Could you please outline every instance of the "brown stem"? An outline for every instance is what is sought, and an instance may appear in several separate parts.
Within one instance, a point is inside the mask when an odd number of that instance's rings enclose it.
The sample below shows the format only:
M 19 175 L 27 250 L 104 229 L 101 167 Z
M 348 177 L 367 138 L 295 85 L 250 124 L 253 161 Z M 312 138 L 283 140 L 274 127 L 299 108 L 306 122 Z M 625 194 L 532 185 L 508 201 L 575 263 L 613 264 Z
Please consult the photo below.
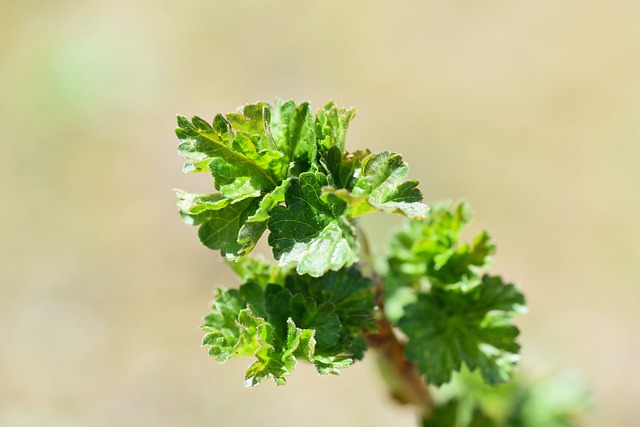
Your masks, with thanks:
M 373 263 L 373 257 L 365 234 L 356 222 L 361 252 L 361 268 L 364 274 L 372 276 L 374 281 L 374 287 L 376 294 L 376 302 L 379 309 L 379 316 L 377 320 L 378 331 L 366 336 L 369 348 L 375 350 L 381 372 L 386 382 L 392 397 L 399 403 L 414 405 L 418 410 L 421 417 L 426 418 L 430 415 L 433 409 L 433 401 L 427 385 L 423 380 L 416 364 L 408 360 L 405 355 L 405 344 L 398 336 L 384 312 L 384 288 L 382 280 L 376 272 Z
M 374 333 L 367 336 L 367 341 L 370 348 L 375 350 L 378 356 L 378 361 L 392 397 L 401 404 L 410 404 L 415 406 L 424 419 L 431 414 L 433 407 L 433 401 L 429 390 L 426 384 L 422 379 L 416 364 L 408 360 L 405 355 L 405 345 L 398 337 L 390 322 L 384 314 L 383 305 L 383 289 L 381 279 L 376 276 L 375 285 L 381 315 L 377 322 L 378 330 Z

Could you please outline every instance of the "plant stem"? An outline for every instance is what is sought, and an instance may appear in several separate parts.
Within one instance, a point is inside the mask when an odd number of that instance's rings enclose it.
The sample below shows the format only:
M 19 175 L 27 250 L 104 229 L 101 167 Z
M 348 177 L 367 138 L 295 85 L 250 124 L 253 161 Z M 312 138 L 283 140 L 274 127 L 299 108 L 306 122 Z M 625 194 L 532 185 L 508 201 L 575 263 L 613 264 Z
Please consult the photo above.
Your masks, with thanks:
M 361 248 L 362 272 L 373 277 L 379 316 L 377 320 L 378 330 L 374 333 L 366 336 L 369 348 L 375 350 L 381 372 L 386 382 L 393 399 L 402 404 L 410 404 L 416 407 L 421 417 L 426 418 L 431 414 L 433 407 L 433 401 L 427 385 L 423 380 L 415 363 L 408 360 L 405 355 L 405 344 L 398 336 L 391 323 L 384 313 L 384 285 L 382 279 L 375 271 L 373 263 L 373 258 L 366 235 L 360 227 L 356 225 Z
M 431 414 L 433 407 L 433 402 L 430 391 L 421 376 L 416 364 L 408 360 L 405 355 L 405 344 L 399 338 L 391 323 L 384 314 L 382 295 L 383 288 L 381 280 L 377 278 L 375 285 L 378 296 L 378 304 L 381 315 L 377 322 L 378 330 L 373 334 L 366 336 L 369 347 L 376 352 L 380 369 L 393 399 L 402 404 L 410 404 L 416 407 L 421 417 L 426 418 Z

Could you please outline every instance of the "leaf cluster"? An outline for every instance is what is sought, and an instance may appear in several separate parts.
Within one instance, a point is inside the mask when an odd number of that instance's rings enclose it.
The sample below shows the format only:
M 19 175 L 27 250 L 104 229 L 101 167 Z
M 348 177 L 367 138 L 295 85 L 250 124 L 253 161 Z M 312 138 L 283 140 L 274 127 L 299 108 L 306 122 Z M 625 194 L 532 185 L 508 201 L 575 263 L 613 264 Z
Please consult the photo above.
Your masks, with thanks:
M 319 276 L 328 271 L 352 265 L 358 260 L 359 246 L 353 219 L 363 214 L 378 211 L 398 213 L 412 218 L 423 216 L 426 210 L 416 181 L 406 181 L 407 167 L 399 155 L 390 152 L 374 153 L 363 151 L 348 153 L 344 149 L 346 131 L 355 112 L 330 103 L 313 115 L 309 103 L 277 102 L 273 105 L 259 103 L 247 105 L 235 113 L 219 114 L 209 123 L 197 116 L 190 120 L 180 115 L 176 133 L 181 142 L 177 150 L 186 160 L 183 169 L 185 173 L 206 172 L 211 174 L 216 192 L 209 194 L 194 194 L 177 190 L 180 212 L 188 223 L 199 226 L 199 238 L 205 246 L 220 251 L 228 260 L 237 261 L 249 254 L 265 231 L 269 230 L 269 244 L 281 266 L 295 266 L 298 273 Z
M 247 370 L 245 380 L 248 385 L 255 385 L 271 376 L 279 384 L 285 384 L 285 377 L 291 374 L 299 358 L 314 365 L 320 374 L 336 373 L 362 357 L 367 345 L 362 335 L 375 329 L 373 315 L 375 303 L 370 280 L 363 277 L 357 269 L 349 268 L 330 272 L 319 278 L 298 275 L 293 271 L 285 272 L 281 271 L 274 275 L 262 274 L 270 268 L 262 266 L 254 276 L 246 277 L 247 281 L 237 289 L 219 289 L 213 303 L 211 313 L 205 317 L 203 346 L 209 348 L 209 354 L 220 363 L 234 357 L 245 356 L 255 356 L 257 360 Z M 253 259 L 250 266 L 255 267 L 260 263 Z
M 203 328 L 206 333 L 202 343 L 219 363 L 242 355 L 255 358 L 244 377 L 248 386 L 270 378 L 283 385 L 300 359 L 313 365 L 320 374 L 335 373 L 364 356 L 368 337 L 375 336 L 378 324 L 403 332 L 404 356 L 416 364 L 429 385 L 442 386 L 464 369 L 476 372 L 485 384 L 499 384 L 509 380 L 519 355 L 518 330 L 512 321 L 515 314 L 524 311 L 525 299 L 515 286 L 485 272 L 496 249 L 487 232 L 481 232 L 467 244 L 461 237 L 472 216 L 466 203 L 441 203 L 426 207 L 416 181 L 407 179 L 408 167 L 399 155 L 393 152 L 345 151 L 345 135 L 355 112 L 329 103 L 313 115 L 309 104 L 278 101 L 272 105 L 265 103 L 250 104 L 233 113 L 216 115 L 211 124 L 199 117 L 178 117 L 179 153 L 185 158 L 184 173 L 206 172 L 212 176 L 214 191 L 209 194 L 195 194 L 177 190 L 179 211 L 186 222 L 197 227 L 202 244 L 221 253 L 243 282 L 239 289 L 218 289 Z M 372 212 L 399 214 L 407 220 L 391 237 L 384 265 L 371 279 L 363 275 L 360 240 L 357 218 Z M 424 425 L 459 427 L 492 426 L 481 411 L 473 417 L 473 425 L 456 422 L 459 402 L 458 398 L 447 400 Z M 250 253 L 267 230 L 267 241 L 278 264 L 271 264 L 252 257 Z
M 482 268 L 488 266 L 495 247 L 486 232 L 479 233 L 470 244 L 460 242 L 460 235 L 471 218 L 468 206 L 464 203 L 443 203 L 433 205 L 425 219 L 408 223 L 395 232 L 390 243 L 390 253 L 385 283 L 389 284 L 385 298 L 392 307 L 397 307 L 399 297 L 405 300 L 399 312 L 390 315 L 408 338 L 406 350 L 407 356 L 416 362 L 430 384 L 440 385 L 448 382 L 454 372 L 460 371 L 463 365 L 472 370 L 479 370 L 486 383 L 495 384 L 508 381 L 518 359 L 519 346 L 515 340 L 519 332 L 512 322 L 513 314 L 524 311 L 525 299 L 514 285 L 504 283 L 500 277 L 482 274 Z

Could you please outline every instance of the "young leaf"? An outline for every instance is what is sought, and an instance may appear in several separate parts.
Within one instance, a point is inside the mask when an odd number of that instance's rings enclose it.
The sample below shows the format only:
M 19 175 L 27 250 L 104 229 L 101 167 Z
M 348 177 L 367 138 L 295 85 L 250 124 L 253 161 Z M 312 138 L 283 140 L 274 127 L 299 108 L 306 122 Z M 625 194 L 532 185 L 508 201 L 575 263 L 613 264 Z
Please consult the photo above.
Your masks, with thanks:
M 257 257 L 249 256 L 237 262 L 228 262 L 229 266 L 243 282 L 255 282 L 264 287 L 270 284 L 277 284 L 284 286 L 285 280 L 290 271 L 286 268 L 266 262 L 262 256 Z
M 358 245 L 351 220 L 362 214 L 375 211 L 399 213 L 412 218 L 423 216 L 426 210 L 415 181 L 406 181 L 407 166 L 398 155 L 388 152 L 372 154 L 365 150 L 350 154 L 344 151 L 345 137 L 348 126 L 355 113 L 353 109 L 343 109 L 330 102 L 313 117 L 309 103 L 296 104 L 292 101 L 277 101 L 273 106 L 263 103 L 247 105 L 238 112 L 216 116 L 211 124 L 198 117 L 189 120 L 180 115 L 176 133 L 181 142 L 177 151 L 186 158 L 183 172 L 211 172 L 216 194 L 191 194 L 178 190 L 180 213 L 188 223 L 199 226 L 200 241 L 207 247 L 220 250 L 227 260 L 238 261 L 251 252 L 267 228 L 272 232 L 269 241 L 275 256 L 283 266 L 296 265 L 298 272 L 316 276 L 351 265 L 358 260 Z
M 405 312 L 398 325 L 409 338 L 406 350 L 408 357 L 417 362 L 422 372 L 431 384 L 440 385 L 449 381 L 454 371 L 459 371 L 464 363 L 472 371 L 478 369 L 486 382 L 493 384 L 504 382 L 508 380 L 518 358 L 519 345 L 515 341 L 519 331 L 512 323 L 512 317 L 516 313 L 524 310 L 524 296 L 512 285 L 503 283 L 499 277 L 484 276 L 480 284 L 467 290 L 456 288 L 451 289 L 433 288 L 429 293 L 419 295 L 417 301 L 407 306 Z
M 351 108 L 348 109 L 339 107 L 333 102 L 328 102 L 317 114 L 315 122 L 315 130 L 316 136 L 320 150 L 326 150 L 333 146 L 337 147 L 341 153 L 345 151 L 345 137 L 348 126 L 355 115 L 355 109 Z
M 184 219 L 192 225 L 200 225 L 198 233 L 201 242 L 210 249 L 220 250 L 223 256 L 230 260 L 237 259 L 248 247 L 252 248 L 256 243 L 245 244 L 238 241 L 241 237 L 241 231 L 246 230 L 245 225 L 247 219 L 257 208 L 257 203 L 255 199 L 246 199 L 234 204 L 225 204 L 220 201 L 213 203 L 207 202 L 196 205 L 192 210 L 198 210 L 199 214 L 192 214 L 187 211 L 180 211 Z M 215 200 L 215 195 L 207 195 L 208 200 Z M 257 243 L 257 238 L 253 239 Z
M 290 167 L 295 173 L 299 173 L 309 169 L 309 167 L 315 163 L 317 150 L 313 119 L 309 103 L 307 102 L 297 105 L 292 101 L 283 102 L 278 100 L 271 111 L 270 131 L 278 148 L 286 154 Z
M 379 153 L 371 154 L 361 160 L 359 165 L 360 169 L 353 187 L 346 189 L 326 189 L 325 192 L 332 194 L 348 203 L 348 217 L 354 218 L 366 213 L 377 211 L 401 214 L 410 218 L 423 218 L 427 211 L 427 207 L 421 203 L 423 196 L 417 188 L 417 181 L 405 181 L 408 172 L 408 168 L 399 155 L 386 151 Z M 344 174 L 340 168 L 338 172 L 341 181 L 348 181 L 342 175 Z
M 212 125 L 195 116 L 191 121 L 179 116 L 176 133 L 181 141 L 177 151 L 187 159 L 183 171 L 188 172 L 210 171 L 214 179 L 214 185 L 220 194 L 202 195 L 179 192 L 181 214 L 191 224 L 200 225 L 199 236 L 204 245 L 213 249 L 219 249 L 229 260 L 236 260 L 252 250 L 266 228 L 266 218 L 270 209 L 274 206 L 283 191 L 283 182 L 289 162 L 275 145 L 267 129 L 269 117 L 268 106 L 264 104 L 247 105 L 241 114 L 217 115 Z
M 358 246 L 355 229 L 345 216 L 346 204 L 339 200 L 324 201 L 321 197 L 322 187 L 327 186 L 327 177 L 321 173 L 306 172 L 296 178 L 292 178 L 285 195 L 286 206 L 277 206 L 272 209 L 268 225 L 270 231 L 269 244 L 273 249 L 274 256 L 279 259 L 281 265 L 286 266 L 291 264 L 295 265 L 299 274 L 308 274 L 317 277 L 329 270 L 335 270 L 351 265 L 358 260 Z
M 476 236 L 471 245 L 465 244 L 459 245 L 460 233 L 471 218 L 468 206 L 464 202 L 453 205 L 446 203 L 434 204 L 424 220 L 409 222 L 395 232 L 391 240 L 388 277 L 389 281 L 403 286 L 414 285 L 425 279 L 433 286 L 444 286 L 473 281 L 477 270 L 488 265 L 495 250 L 494 245 L 485 231 Z
M 211 161 L 219 158 L 222 163 L 236 167 L 234 179 L 246 179 L 251 181 L 256 188 L 267 189 L 275 187 L 283 178 L 288 163 L 279 150 L 268 148 L 267 136 L 264 130 L 257 134 L 250 134 L 246 131 L 256 128 L 248 125 L 246 130 L 234 130 L 226 118 L 219 114 L 211 125 L 196 115 L 190 122 L 186 117 L 179 116 L 176 134 L 182 143 L 178 147 L 178 153 L 187 159 L 183 168 L 186 173 L 211 171 L 215 177 L 215 172 L 211 167 Z M 224 171 L 220 171 L 222 175 L 224 178 Z
M 309 296 L 315 300 L 324 304 L 329 302 L 333 307 L 341 325 L 340 337 L 333 352 L 342 352 L 353 355 L 355 359 L 361 359 L 366 348 L 366 343 L 363 338 L 363 333 L 373 332 L 376 327 L 374 322 L 373 313 L 375 305 L 375 294 L 373 290 L 371 281 L 363 276 L 355 267 L 336 272 L 330 271 L 318 278 L 291 274 L 286 277 L 286 288 L 293 294 L 298 293 Z
M 294 354 L 299 347 L 308 348 L 313 348 L 313 335 L 311 331 L 297 328 L 291 320 L 287 321 L 287 331 L 284 345 L 278 346 L 276 340 L 273 327 L 263 319 L 253 315 L 250 309 L 244 309 L 239 314 L 237 323 L 240 330 L 240 339 L 236 347 L 237 355 L 255 355 L 257 360 L 247 369 L 245 377 L 245 385 L 254 386 L 273 376 L 275 383 L 283 386 L 286 382 L 285 377 L 291 374 L 297 362 Z
M 236 355 L 235 346 L 239 339 L 239 330 L 236 322 L 239 314 L 243 307 L 243 303 L 240 299 L 237 290 L 230 290 L 218 289 L 212 307 L 211 313 L 205 317 L 205 325 L 201 327 L 207 334 L 203 339 L 202 345 L 209 348 L 209 355 L 222 364 Z
M 317 144 L 315 133 L 316 126 L 308 102 L 297 105 L 292 101 L 283 102 L 278 101 L 273 107 L 266 103 L 248 104 L 239 112 L 216 116 L 211 125 L 197 116 L 190 120 L 180 116 L 176 133 L 181 142 L 178 148 L 179 153 L 186 158 L 183 172 L 211 172 L 218 194 L 203 195 L 178 192 L 180 212 L 187 222 L 194 225 L 201 225 L 199 235 L 203 244 L 213 249 L 220 249 L 227 259 L 237 261 L 250 252 L 257 243 L 266 228 L 271 209 L 282 202 L 291 177 L 319 166 L 316 160 Z M 338 120 L 335 124 L 343 127 L 339 132 L 343 138 L 348 122 Z M 332 107 L 327 110 L 332 118 L 342 110 Z M 222 209 L 245 200 L 253 200 L 238 207 Z M 239 218 L 231 217 L 235 212 Z M 217 231 L 221 225 L 225 230 Z M 317 128 L 326 131 L 322 125 Z
M 279 384 L 284 384 L 286 376 L 290 375 L 298 358 L 312 363 L 321 374 L 339 373 L 339 369 L 349 366 L 355 359 L 361 358 L 366 344 L 362 335 L 375 329 L 373 315 L 374 303 L 371 282 L 361 276 L 358 271 L 350 269 L 327 273 L 324 277 L 317 279 L 290 273 L 284 279 L 286 286 L 270 283 L 266 277 L 273 277 L 281 281 L 282 269 L 276 275 L 274 270 L 263 265 L 256 277 L 260 282 L 249 280 L 237 290 L 219 290 L 203 327 L 207 333 L 202 344 L 209 349 L 209 354 L 220 362 L 239 356 L 253 356 L 257 359 L 247 372 L 247 385 L 253 385 L 272 377 Z M 246 264 L 250 266 L 260 262 L 256 261 Z
M 361 169 L 362 161 L 372 153 L 368 150 L 361 150 L 351 153 L 343 153 L 337 146 L 333 146 L 324 152 L 320 162 L 328 174 L 329 184 L 333 189 L 344 189 L 351 191 L 361 174 Z
M 210 171 L 219 194 L 205 195 L 179 193 L 181 214 L 193 225 L 202 224 L 199 233 L 202 243 L 213 249 L 221 249 L 228 260 L 237 260 L 251 251 L 265 230 L 270 210 L 284 200 L 284 194 L 289 182 L 286 178 L 290 165 L 299 164 L 299 168 L 309 168 L 315 159 L 316 145 L 313 129 L 313 119 L 307 102 L 298 106 L 292 101 L 276 103 L 275 107 L 262 103 L 245 106 L 241 112 L 217 116 L 211 125 L 196 116 L 191 121 L 179 116 L 176 133 L 181 141 L 177 151 L 187 159 L 183 171 L 188 172 Z M 258 200 L 241 206 L 252 209 L 221 209 L 226 206 L 240 202 L 246 199 Z M 224 226 L 224 232 L 217 231 L 220 226 Z M 193 215 L 209 212 L 197 218 Z M 233 213 L 238 214 L 238 218 L 230 218 Z
M 247 370 L 245 380 L 246 386 L 253 386 L 271 377 L 279 386 L 286 382 L 285 377 L 291 374 L 296 364 L 296 357 L 309 358 L 313 355 L 315 343 L 313 330 L 298 329 L 291 319 L 284 320 L 282 324 L 275 325 L 257 314 L 264 311 L 268 306 L 264 290 L 254 282 L 249 282 L 239 290 L 219 290 L 212 306 L 212 311 L 205 319 L 205 323 L 202 328 L 207 334 L 203 339 L 203 346 L 209 348 L 209 355 L 222 363 L 233 357 L 248 356 L 255 356 L 256 360 Z

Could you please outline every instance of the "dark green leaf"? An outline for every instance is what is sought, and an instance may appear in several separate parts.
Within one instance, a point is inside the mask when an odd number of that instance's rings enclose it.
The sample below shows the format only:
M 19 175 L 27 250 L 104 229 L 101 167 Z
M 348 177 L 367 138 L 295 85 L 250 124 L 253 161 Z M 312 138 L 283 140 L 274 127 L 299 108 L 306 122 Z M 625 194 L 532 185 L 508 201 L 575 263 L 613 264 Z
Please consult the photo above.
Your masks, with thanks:
M 504 284 L 499 277 L 484 276 L 480 284 L 467 290 L 435 288 L 428 293 L 419 295 L 416 302 L 406 307 L 404 317 L 400 319 L 399 326 L 409 338 L 406 350 L 408 357 L 418 363 L 422 373 L 426 375 L 431 384 L 440 385 L 449 381 L 454 371 L 459 371 L 464 363 L 472 371 L 478 369 L 487 383 L 495 384 L 507 381 L 518 358 L 519 345 L 515 341 L 519 331 L 512 323 L 512 317 L 516 313 L 524 310 L 524 297 L 512 284 Z
M 255 199 L 246 199 L 237 203 L 228 205 L 216 210 L 203 210 L 199 213 L 195 215 L 190 215 L 183 212 L 183 216 L 193 225 L 200 225 L 198 233 L 200 239 L 203 244 L 211 249 L 220 250 L 223 256 L 230 260 L 235 260 L 241 256 L 247 246 L 238 241 L 240 232 L 248 217 L 255 212 L 257 205 Z
M 336 146 L 331 146 L 323 155 L 320 161 L 324 168 L 328 173 L 329 185 L 336 189 L 344 189 L 351 191 L 361 175 L 361 169 L 362 161 L 371 154 L 369 150 L 359 151 L 351 153 L 344 153 Z
M 203 328 L 207 333 L 202 343 L 214 358 L 221 362 L 237 356 L 255 356 L 257 360 L 247 371 L 247 384 L 252 386 L 272 376 L 279 385 L 292 372 L 297 358 L 311 362 L 321 374 L 338 373 L 340 369 L 349 366 L 355 358 L 362 358 L 364 334 L 373 330 L 375 326 L 373 317 L 374 303 L 370 281 L 362 277 L 357 270 L 350 269 L 327 273 L 326 277 L 316 279 L 291 272 L 286 277 L 286 287 L 273 283 L 262 274 L 255 274 L 257 281 L 252 278 L 237 290 L 219 290 L 212 306 L 212 311 L 206 318 Z M 264 272 L 271 270 L 262 264 L 258 269 Z
M 451 399 L 445 403 L 436 405 L 433 409 L 432 415 L 422 420 L 422 427 L 458 427 L 457 418 L 459 403 L 457 399 Z
M 472 415 L 472 419 L 468 427 L 500 427 L 500 425 L 486 414 L 479 408 L 475 408 Z
M 337 200 L 326 202 L 321 198 L 321 188 L 327 185 L 327 177 L 321 173 L 306 172 L 292 179 L 285 195 L 286 206 L 277 206 L 272 209 L 268 225 L 270 231 L 269 242 L 275 256 L 283 266 L 296 265 L 298 273 L 320 276 L 330 269 L 335 270 L 351 265 L 358 260 L 358 247 L 355 228 L 344 216 L 346 206 L 344 202 Z
M 362 276 L 357 268 L 349 268 L 336 271 L 330 271 L 317 279 L 307 275 L 301 276 L 292 274 L 287 277 L 286 288 L 293 294 L 298 293 L 309 296 L 322 305 L 331 304 L 341 326 L 340 339 L 335 343 L 336 347 L 328 351 L 335 353 L 343 352 L 351 354 L 357 359 L 361 359 L 367 343 L 362 339 L 362 334 L 374 331 L 375 325 L 373 314 L 375 303 L 375 294 L 370 280 Z
M 313 298 L 307 297 L 301 294 L 295 294 L 289 301 L 290 316 L 306 329 L 310 329 L 315 331 L 316 347 L 316 351 L 322 351 L 333 348 L 340 338 L 340 331 L 342 327 L 339 319 L 335 313 L 335 307 L 330 303 L 324 303 L 319 305 Z
M 417 188 L 417 181 L 405 181 L 408 171 L 407 166 L 397 154 L 387 151 L 380 153 L 372 154 L 362 159 L 356 181 L 351 189 L 326 189 L 325 191 L 345 201 L 348 205 L 348 215 L 351 219 L 370 212 L 378 211 L 401 214 L 410 218 L 423 218 L 427 211 L 427 207 L 421 203 L 423 196 Z M 341 181 L 346 181 L 341 168 L 334 167 Z

